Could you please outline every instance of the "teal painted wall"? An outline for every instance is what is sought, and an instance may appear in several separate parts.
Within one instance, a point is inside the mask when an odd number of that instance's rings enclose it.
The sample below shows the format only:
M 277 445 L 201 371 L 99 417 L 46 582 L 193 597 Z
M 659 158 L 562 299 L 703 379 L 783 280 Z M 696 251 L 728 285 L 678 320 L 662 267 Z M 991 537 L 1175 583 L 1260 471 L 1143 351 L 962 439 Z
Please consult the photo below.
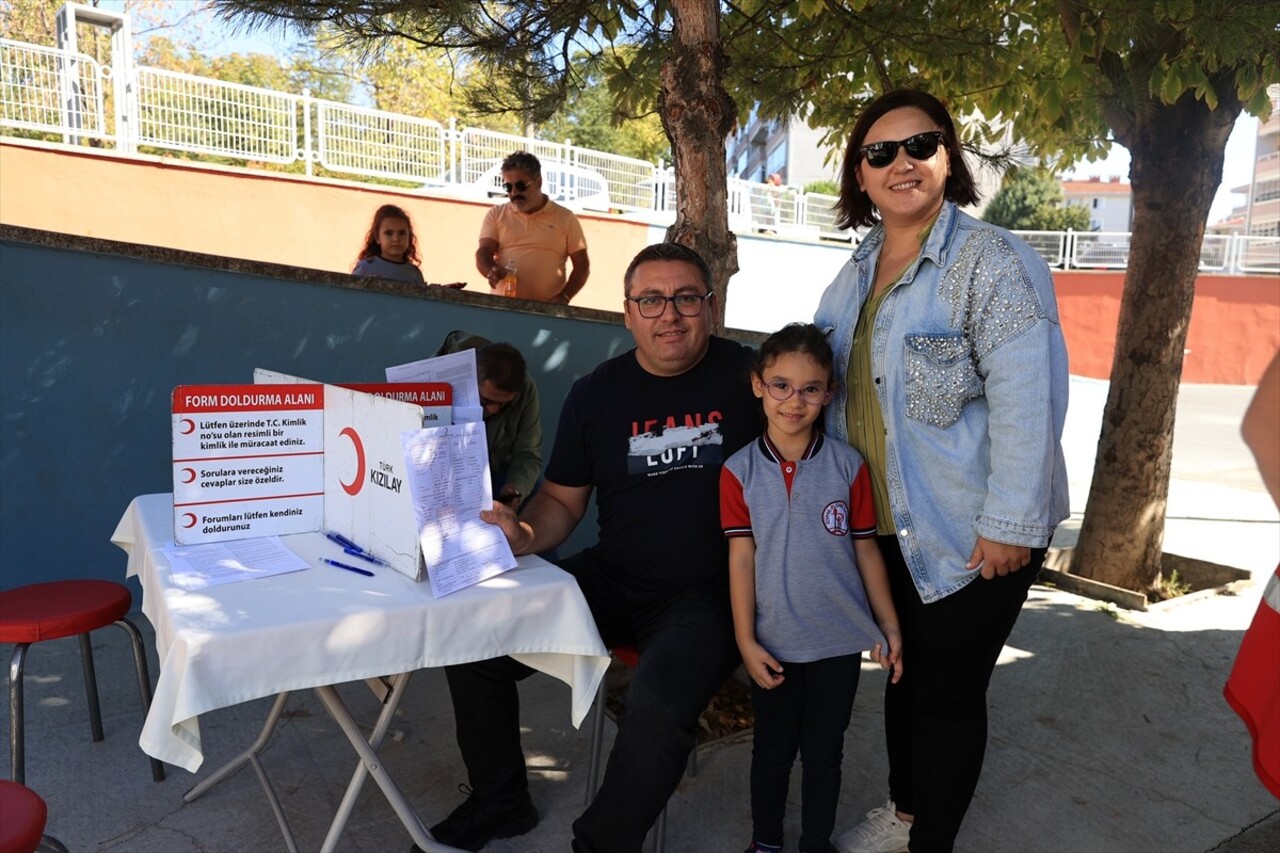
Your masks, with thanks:
M 37 581 L 77 577 L 123 579 L 124 555 L 108 540 L 131 499 L 138 494 L 171 491 L 170 394 L 178 384 L 251 382 L 255 366 L 329 382 L 382 381 L 383 367 L 431 356 L 449 330 L 461 328 L 515 344 L 526 356 L 540 389 L 548 456 L 561 402 L 572 381 L 633 344 L 618 315 L 566 309 L 539 311 L 509 310 L 492 297 L 447 293 L 439 296 L 381 284 L 365 287 L 347 276 L 264 265 L 254 267 L 276 275 L 259 275 L 195 265 L 205 258 L 137 247 L 139 255 L 163 255 L 189 263 L 67 248 L 16 239 L 0 239 L 0 589 Z M 590 542 L 595 533 L 594 510 L 560 553 L 569 553 Z M 47 234 L 60 244 L 117 245 Z

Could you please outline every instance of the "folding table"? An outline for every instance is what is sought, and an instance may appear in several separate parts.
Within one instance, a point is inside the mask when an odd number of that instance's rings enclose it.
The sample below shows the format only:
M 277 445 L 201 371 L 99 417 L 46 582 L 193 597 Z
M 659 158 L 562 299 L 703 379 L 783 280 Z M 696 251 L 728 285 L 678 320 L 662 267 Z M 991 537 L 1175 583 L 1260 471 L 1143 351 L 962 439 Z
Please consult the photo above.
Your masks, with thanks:
M 335 557 L 333 544 L 319 532 L 282 537 L 285 544 L 315 568 L 191 591 L 174 584 L 163 549 L 172 545 L 172 495 L 158 494 L 134 498 L 111 538 L 128 553 L 127 576 L 138 576 L 143 589 L 142 610 L 154 626 L 161 673 L 139 744 L 148 755 L 195 772 L 204 760 L 198 718 L 206 712 L 271 695 L 278 696 L 258 739 L 242 754 L 184 795 L 190 801 L 246 763 L 253 763 L 291 852 L 297 849 L 290 828 L 257 754 L 269 739 L 291 690 L 313 689 L 361 759 L 321 849 L 334 850 L 366 775 L 372 776 L 417 845 L 426 849 L 446 849 L 434 842 L 376 755 L 412 671 L 509 655 L 568 684 L 572 692 L 571 716 L 575 727 L 586 717 L 609 659 L 587 605 L 573 577 L 535 556 L 520 557 L 516 569 L 438 600 L 432 598 L 429 583 L 416 583 L 389 568 L 374 567 L 374 578 L 320 564 L 321 556 Z M 381 694 L 383 706 L 370 737 L 366 741 L 333 685 L 365 679 Z

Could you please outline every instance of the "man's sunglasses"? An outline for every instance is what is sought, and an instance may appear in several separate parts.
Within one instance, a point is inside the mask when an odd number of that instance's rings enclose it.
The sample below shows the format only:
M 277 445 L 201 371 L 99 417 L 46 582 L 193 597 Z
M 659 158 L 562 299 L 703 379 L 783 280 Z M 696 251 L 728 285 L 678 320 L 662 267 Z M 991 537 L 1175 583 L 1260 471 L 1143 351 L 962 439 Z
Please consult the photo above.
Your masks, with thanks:
M 514 190 L 518 192 L 524 192 L 541 178 L 535 178 L 528 181 L 521 180 L 513 183 L 503 183 L 502 186 L 506 193 L 510 194 Z
M 904 148 L 908 156 L 915 160 L 922 161 L 934 156 L 944 135 L 944 131 L 937 130 L 921 133 L 899 141 L 885 141 L 874 143 L 861 147 L 859 152 L 871 168 L 883 168 L 895 161 L 899 147 Z

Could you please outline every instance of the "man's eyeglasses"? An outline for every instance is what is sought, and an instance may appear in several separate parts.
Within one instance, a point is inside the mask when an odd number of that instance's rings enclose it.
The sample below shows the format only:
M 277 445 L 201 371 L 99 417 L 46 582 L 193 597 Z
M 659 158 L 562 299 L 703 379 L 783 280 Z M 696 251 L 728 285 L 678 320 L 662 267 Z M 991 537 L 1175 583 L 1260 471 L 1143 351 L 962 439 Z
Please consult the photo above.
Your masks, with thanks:
M 635 303 L 641 317 L 651 319 L 660 317 L 665 312 L 668 301 L 673 305 L 677 314 L 686 317 L 695 317 L 701 313 L 705 301 L 713 296 L 712 291 L 702 295 L 686 294 L 678 294 L 674 296 L 668 296 L 647 295 L 639 297 L 625 297 L 626 300 Z
M 798 394 L 803 402 L 810 405 L 821 405 L 828 401 L 831 391 L 817 384 L 811 384 L 800 388 L 796 388 L 786 381 L 776 380 L 764 384 L 770 397 L 779 402 L 785 402 Z
M 531 186 L 537 182 L 541 178 L 535 178 L 527 181 L 522 180 L 511 183 L 503 183 L 502 186 L 507 194 L 510 194 L 513 190 L 519 192 L 525 192 Z
M 937 130 L 921 133 L 899 141 L 885 141 L 874 143 L 861 147 L 859 152 L 871 168 L 883 168 L 895 161 L 899 147 L 904 148 L 908 156 L 915 160 L 922 161 L 934 156 L 944 135 L 944 131 Z
M 511 405 L 518 398 L 518 394 L 510 399 L 505 401 L 496 401 L 485 397 L 481 394 L 480 401 L 482 408 L 488 409 L 492 409 L 496 412 L 502 411 Z

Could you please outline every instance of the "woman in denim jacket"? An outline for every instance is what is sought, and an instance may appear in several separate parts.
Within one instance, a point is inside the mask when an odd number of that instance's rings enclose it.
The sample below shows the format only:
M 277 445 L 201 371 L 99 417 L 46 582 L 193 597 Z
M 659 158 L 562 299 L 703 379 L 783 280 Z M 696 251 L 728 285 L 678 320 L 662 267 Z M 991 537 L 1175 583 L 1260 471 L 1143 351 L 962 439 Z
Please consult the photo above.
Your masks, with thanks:
M 885 714 L 890 800 L 839 840 L 843 851 L 950 851 L 980 776 L 987 734 L 986 689 L 998 656 L 1019 614 L 1056 525 L 1068 515 L 1067 479 L 1060 442 L 1067 403 L 1068 369 L 1050 272 L 1033 250 L 1006 231 L 971 218 L 956 207 L 979 200 L 952 119 L 940 101 L 922 91 L 900 90 L 877 98 L 855 124 L 845 157 L 839 206 L 843 227 L 875 226 L 823 295 L 814 322 L 830 334 L 841 382 L 828 412 L 827 432 L 860 450 L 872 474 L 880 541 L 902 625 L 903 647 L 915 663 L 900 681 L 886 687 Z

